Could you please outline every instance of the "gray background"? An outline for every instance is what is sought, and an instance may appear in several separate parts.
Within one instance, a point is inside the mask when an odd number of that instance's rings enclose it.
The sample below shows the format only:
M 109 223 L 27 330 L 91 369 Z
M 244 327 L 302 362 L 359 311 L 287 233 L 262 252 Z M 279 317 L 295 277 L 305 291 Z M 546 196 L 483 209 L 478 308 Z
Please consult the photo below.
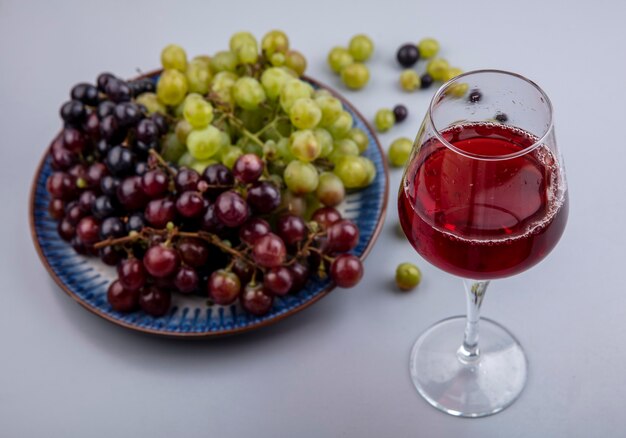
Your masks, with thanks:
M 0 274 L 3 281 L 0 314 L 0 437 L 110 437 L 117 436 L 306 437 L 341 436 L 352 437 L 479 436 L 536 437 L 625 436 L 626 345 L 626 291 L 623 284 L 626 240 L 622 229 L 626 212 L 624 183 L 626 70 L 626 9 L 622 1 L 380 1 L 376 2 L 162 1 L 35 2 L 0 0 L 1 206 Z M 370 119 L 378 108 L 402 102 L 410 106 L 410 119 L 379 138 L 386 147 L 397 135 L 414 136 L 433 91 L 404 95 L 395 84 L 400 70 L 393 58 L 399 44 L 431 35 L 440 39 L 445 57 L 463 69 L 500 68 L 523 73 L 543 86 L 556 107 L 556 133 L 567 163 L 571 202 L 570 220 L 563 241 L 545 262 L 520 276 L 493 283 L 483 313 L 504 323 L 523 342 L 530 361 L 530 376 L 526 390 L 513 406 L 494 417 L 472 420 L 453 418 L 436 411 L 419 398 L 408 377 L 408 354 L 417 335 L 436 320 L 464 311 L 461 281 L 428 266 L 397 233 L 396 192 L 401 173 L 392 170 L 389 212 L 383 231 L 366 264 L 366 276 L 359 287 L 349 291 L 338 290 L 301 314 L 257 333 L 211 342 L 180 342 L 156 339 L 123 330 L 95 317 L 71 301 L 51 282 L 33 250 L 27 223 L 27 197 L 35 165 L 60 124 L 56 111 L 74 82 L 93 80 L 104 69 L 126 77 L 157 66 L 161 47 L 170 42 L 180 43 L 192 55 L 224 49 L 232 32 L 247 28 L 259 36 L 274 26 L 288 31 L 293 46 L 307 54 L 311 75 L 335 87 L 339 83 L 324 64 L 328 50 L 361 30 L 371 34 L 377 46 L 370 66 L 373 78 L 365 91 L 344 93 Z M 406 294 L 394 291 L 391 283 L 396 263 L 417 260 L 425 275 L 420 289 Z

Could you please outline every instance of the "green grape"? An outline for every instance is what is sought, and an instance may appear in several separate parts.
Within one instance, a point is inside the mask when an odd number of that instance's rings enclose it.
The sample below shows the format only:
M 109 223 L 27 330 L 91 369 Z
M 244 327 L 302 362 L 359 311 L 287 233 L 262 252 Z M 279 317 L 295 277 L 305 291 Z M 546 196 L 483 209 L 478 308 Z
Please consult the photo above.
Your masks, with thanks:
M 297 160 L 293 160 L 288 164 L 284 172 L 284 181 L 290 191 L 297 195 L 301 195 L 313 192 L 317 187 L 319 181 L 319 177 L 317 169 L 312 164 Z
M 290 77 L 288 78 L 299 79 L 299 77 L 295 71 L 285 66 L 280 66 L 279 68 L 285 72 Z
M 469 84 L 460 82 L 456 82 L 447 87 L 446 93 L 451 95 L 456 98 L 464 97 L 469 88 Z M 453 67 L 449 67 L 446 71 L 442 80 L 446 82 L 458 76 L 464 72 L 459 68 Z
M 339 139 L 346 136 L 353 125 L 353 119 L 350 113 L 346 111 L 342 111 L 337 119 L 331 124 L 325 127 L 331 134 L 335 139 Z
M 242 121 L 243 125 L 247 130 L 252 132 L 256 132 L 263 128 L 267 123 L 266 115 L 266 111 L 262 108 L 258 108 L 253 110 L 242 110 L 237 112 L 238 118 Z
M 392 128 L 395 123 L 395 116 L 392 110 L 385 108 L 377 111 L 375 117 L 374 122 L 376 129 L 380 132 L 385 132 Z
M 302 76 L 306 70 L 307 64 L 306 58 L 299 52 L 294 50 L 290 50 L 285 53 L 285 60 L 284 65 L 294 71 L 298 76 Z
M 458 76 L 464 72 L 459 68 L 455 67 L 450 67 L 448 68 L 447 68 L 442 78 L 443 81 L 446 82 Z
M 161 53 L 161 62 L 162 66 L 165 70 L 172 69 L 177 70 L 181 72 L 185 72 L 187 67 L 187 56 L 185 50 L 181 47 L 174 44 L 170 44 L 163 49 Z
M 272 54 L 269 59 L 272 66 L 276 67 L 280 67 L 284 65 L 286 60 L 285 54 L 280 52 L 279 52 Z
M 408 160 L 413 146 L 411 140 L 405 137 L 402 137 L 397 139 L 392 142 L 389 148 L 388 156 L 390 164 L 395 167 L 403 167 Z
M 193 129 L 191 125 L 190 125 L 188 121 L 183 119 L 183 120 L 178 121 L 175 127 L 175 133 L 178 139 L 182 144 L 186 144 L 187 138 L 192 129 Z
M 341 70 L 341 78 L 343 82 L 348 88 L 356 90 L 363 88 L 368 83 L 370 76 L 369 71 L 366 65 L 362 63 L 357 62 L 349 65 L 345 67 Z
M 190 153 L 196 160 L 205 160 L 215 155 L 220 149 L 222 145 L 222 138 L 219 129 L 209 124 L 206 128 L 198 130 L 192 130 L 187 137 L 187 146 Z
M 340 178 L 346 188 L 351 189 L 356 188 L 360 188 L 366 185 L 369 176 L 367 167 L 358 156 L 344 156 L 339 159 L 334 169 L 334 173 Z
M 204 95 L 208 92 L 210 84 L 212 78 L 212 74 L 207 62 L 206 60 L 194 59 L 187 65 L 186 76 L 190 93 L 198 93 Z
M 332 135 L 325 129 L 321 128 L 317 128 L 313 131 L 315 136 L 315 137 L 320 146 L 320 157 L 323 158 L 328 157 L 332 153 L 333 149 L 333 140 Z
M 438 53 L 439 49 L 439 45 L 438 41 L 432 38 L 424 38 L 417 44 L 420 54 L 421 59 L 428 59 L 434 57 Z
M 231 145 L 231 138 L 228 132 L 224 131 L 225 130 L 220 130 L 220 143 L 222 148 L 226 147 Z
M 186 99 L 183 113 L 186 121 L 195 129 L 202 129 L 209 125 L 213 119 L 213 106 L 199 95 L 195 95 L 199 98 L 191 99 Z M 191 94 L 188 96 L 192 96 L 196 94 Z
M 161 144 L 161 149 L 160 153 L 163 158 L 167 161 L 172 162 L 177 162 L 184 153 L 186 153 L 187 149 L 184 143 L 180 142 L 176 133 L 172 132 L 166 135 L 163 140 Z
M 446 73 L 449 67 L 448 63 L 445 59 L 439 58 L 434 58 L 429 61 L 426 67 L 427 72 L 434 80 L 439 81 L 443 80 Z
M 401 88 L 405 91 L 413 91 L 420 88 L 421 84 L 421 80 L 420 77 L 416 71 L 411 69 L 406 69 L 400 74 L 400 78 L 399 80 Z
M 213 73 L 216 73 L 224 71 L 234 72 L 236 68 L 238 60 L 236 54 L 230 51 L 219 51 L 211 58 L 210 63 L 210 67 Z
M 279 208 L 280 210 L 284 210 L 291 214 L 302 216 L 306 213 L 307 207 L 307 202 L 303 196 L 299 196 L 295 194 L 290 190 L 285 190 L 281 195 L 281 205 Z
M 357 127 L 353 127 L 348 133 L 346 138 L 354 141 L 358 147 L 360 153 L 365 152 L 369 145 L 369 139 L 366 133 L 361 129 Z
M 313 91 L 312 85 L 298 79 L 291 79 L 285 84 L 280 94 L 280 102 L 281 106 L 285 112 L 289 113 L 291 107 L 298 98 L 311 98 Z
M 307 162 L 313 161 L 320 156 L 321 150 L 321 146 L 312 130 L 306 129 L 304 130 L 295 131 L 290 137 L 290 143 L 289 148 L 294 157 L 302 161 Z
M 352 37 L 349 43 L 349 54 L 353 57 L 355 61 L 361 62 L 365 61 L 370 58 L 373 53 L 374 49 L 374 45 L 372 41 L 368 36 L 363 34 L 359 34 Z
M 237 159 L 243 154 L 243 150 L 236 146 L 229 146 L 222 150 L 221 156 L 221 160 L 224 165 L 230 169 L 232 169 Z
M 262 146 L 261 146 L 256 143 L 248 141 L 244 141 L 241 145 L 244 154 L 254 154 L 260 157 L 264 156 L 263 155 L 263 150 Z
M 289 116 L 292 123 L 297 129 L 311 129 L 318 125 L 322 116 L 321 110 L 314 100 L 307 98 L 301 98 L 296 100 L 289 110 Z
M 229 47 L 232 52 L 236 52 L 242 46 L 248 44 L 258 46 L 257 41 L 253 34 L 245 31 L 234 33 L 231 37 L 229 41 Z
M 272 161 L 278 158 L 278 154 L 277 145 L 275 141 L 273 140 L 269 140 L 263 143 L 263 158 L 268 161 Z
M 218 161 L 214 159 L 210 159 L 206 160 L 194 160 L 189 167 L 191 168 L 200 174 L 202 174 L 206 168 L 210 165 L 219 163 L 218 162 Z
M 270 175 L 270 179 L 274 182 L 280 187 L 284 186 L 284 182 L 282 176 L 287 165 L 285 161 L 281 159 L 276 159 L 267 163 L 267 168 Z
M 372 160 L 366 157 L 362 156 L 358 157 L 361 162 L 365 167 L 367 171 L 367 178 L 363 186 L 361 187 L 365 187 L 371 184 L 374 180 L 376 178 L 377 172 L 375 165 Z
M 282 138 L 277 141 L 276 145 L 276 149 L 278 154 L 284 161 L 288 163 L 295 159 L 295 158 L 290 148 L 290 140 L 286 138 Z
M 275 67 L 271 67 L 266 69 L 261 76 L 261 83 L 269 100 L 276 100 L 279 96 L 286 83 L 290 80 L 290 75 L 282 69 Z
M 240 107 L 245 109 L 252 110 L 258 108 L 260 104 L 266 100 L 266 95 L 259 81 L 251 77 L 242 77 L 236 81 L 232 89 L 233 98 Z
M 334 97 L 332 93 L 328 90 L 324 88 L 319 88 L 315 90 L 313 94 L 313 98 L 317 100 L 318 98 L 326 96 L 333 97 Z
M 224 71 L 216 74 L 213 78 L 211 84 L 211 91 L 215 93 L 220 101 L 227 104 L 233 104 L 233 102 L 231 90 L 238 78 L 236 74 L 229 72 Z
M 262 49 L 266 56 L 270 56 L 276 52 L 285 53 L 289 48 L 289 41 L 287 35 L 283 32 L 279 30 L 272 30 L 265 35 L 262 39 L 261 45 Z
M 330 93 L 321 95 L 317 93 L 321 90 L 316 90 L 315 101 L 321 110 L 322 116 L 320 123 L 321 126 L 328 126 L 335 122 L 343 111 L 343 106 L 340 100 L 330 94 Z
M 319 200 L 316 196 L 315 192 L 307 194 L 304 198 L 306 203 L 306 210 L 301 217 L 309 222 L 312 216 L 315 211 L 324 206 Z
M 327 157 L 332 163 L 337 164 L 340 160 L 342 158 L 346 156 L 359 156 L 359 150 L 357 144 L 352 140 L 346 138 L 337 141 L 334 143 L 334 147 L 332 153 Z
M 191 167 L 195 161 L 195 160 L 192 155 L 188 152 L 185 152 L 179 159 L 177 164 L 182 167 Z
M 177 70 L 170 69 L 168 70 L 164 70 L 159 78 L 157 85 L 157 95 L 159 100 L 165 104 L 172 106 L 177 105 L 183 101 L 187 93 L 188 89 L 187 79 L 184 74 Z
M 146 109 L 149 115 L 156 112 L 163 114 L 167 114 L 167 110 L 165 106 L 159 101 L 157 95 L 151 92 L 147 92 L 143 93 L 136 98 L 136 103 L 143 105 Z
M 259 56 L 257 44 L 244 44 L 238 48 L 236 52 L 238 59 L 241 64 L 253 64 L 257 62 Z
M 342 69 L 351 64 L 354 63 L 354 59 L 347 49 L 342 47 L 336 46 L 328 53 L 327 61 L 332 71 L 336 73 L 340 73 Z
M 324 172 L 320 174 L 318 186 L 315 193 L 319 201 L 326 206 L 333 207 L 341 203 L 345 197 L 345 189 L 342 181 L 338 176 L 331 172 Z
M 421 281 L 422 276 L 421 272 L 417 266 L 411 263 L 402 263 L 397 266 L 395 277 L 396 285 L 402 290 L 407 291 L 413 289 L 418 286 Z
M 207 55 L 198 55 L 193 58 L 192 61 L 196 61 L 201 62 L 206 65 L 206 67 L 210 68 L 210 60 L 211 58 Z

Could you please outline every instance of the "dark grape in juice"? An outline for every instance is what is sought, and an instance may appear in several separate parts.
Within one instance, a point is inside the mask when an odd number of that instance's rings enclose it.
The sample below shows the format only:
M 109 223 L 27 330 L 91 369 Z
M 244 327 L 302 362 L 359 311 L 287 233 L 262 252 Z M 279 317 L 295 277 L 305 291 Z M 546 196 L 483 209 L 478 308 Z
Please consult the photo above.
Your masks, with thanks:
M 544 144 L 519 157 L 499 160 L 485 160 L 462 155 L 433 138 L 422 145 L 413 160 L 408 166 L 398 200 L 400 220 L 405 234 L 418 252 L 432 264 L 452 274 L 471 279 L 492 279 L 510 276 L 522 272 L 542 260 L 556 245 L 563 232 L 567 218 L 568 206 L 566 187 L 555 157 Z M 442 132 L 443 137 L 458 149 L 467 153 L 496 158 L 518 152 L 534 144 L 537 138 L 519 129 L 496 123 L 475 123 L 455 126 Z

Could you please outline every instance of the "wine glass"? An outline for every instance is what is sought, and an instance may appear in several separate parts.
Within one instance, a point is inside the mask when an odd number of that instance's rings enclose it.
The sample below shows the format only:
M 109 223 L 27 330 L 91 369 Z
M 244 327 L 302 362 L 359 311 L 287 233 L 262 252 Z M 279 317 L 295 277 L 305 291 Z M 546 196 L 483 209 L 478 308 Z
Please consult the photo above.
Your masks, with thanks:
M 418 253 L 433 265 L 464 279 L 467 301 L 467 316 L 444 319 L 427 329 L 414 344 L 410 358 L 411 377 L 418 391 L 431 405 L 453 416 L 478 417 L 493 414 L 510 405 L 521 393 L 527 377 L 527 361 L 521 346 L 514 336 L 498 323 L 480 317 L 480 307 L 490 280 L 515 275 L 538 263 L 554 248 L 563 233 L 568 213 L 568 200 L 565 173 L 555 139 L 551 102 L 545 93 L 533 82 L 517 74 L 494 70 L 482 70 L 462 74 L 444 84 L 434 96 L 419 132 L 403 176 L 398 199 L 399 216 L 404 232 Z

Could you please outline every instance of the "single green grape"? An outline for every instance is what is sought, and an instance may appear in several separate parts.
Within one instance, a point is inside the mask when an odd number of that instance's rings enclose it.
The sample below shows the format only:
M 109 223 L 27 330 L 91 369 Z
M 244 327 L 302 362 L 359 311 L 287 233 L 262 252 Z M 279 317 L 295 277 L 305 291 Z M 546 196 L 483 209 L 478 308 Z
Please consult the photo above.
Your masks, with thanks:
M 418 286 L 421 281 L 421 277 L 422 275 L 420 269 L 412 263 L 402 263 L 397 266 L 395 276 L 395 280 L 398 287 L 402 290 L 408 291 L 413 289 Z
M 410 69 L 406 69 L 400 74 L 400 78 L 399 80 L 401 88 L 405 91 L 413 91 L 420 88 L 421 84 L 421 80 L 419 74 L 414 70 Z
M 210 84 L 212 78 L 212 74 L 207 62 L 205 60 L 195 59 L 188 64 L 185 74 L 188 82 L 189 92 L 202 94 L 203 95 L 208 92 Z
M 298 79 L 292 79 L 287 81 L 282 90 L 280 96 L 280 102 L 281 106 L 286 113 L 289 113 L 292 105 L 300 98 L 311 98 L 313 91 L 312 85 Z
M 439 58 L 434 58 L 429 61 L 426 67 L 426 71 L 434 80 L 439 81 L 443 80 L 449 67 L 449 63 L 445 59 Z
M 189 152 L 185 152 L 179 159 L 177 163 L 179 166 L 184 167 L 191 167 L 195 161 L 193 157 Z
M 405 137 L 401 137 L 393 141 L 389 147 L 388 156 L 390 164 L 395 167 L 403 167 L 407 162 L 411 153 L 413 144 L 411 140 Z
M 443 81 L 446 82 L 458 76 L 464 72 L 459 68 L 455 67 L 450 67 L 448 68 L 447 68 L 442 78 Z
M 313 132 L 320 146 L 320 157 L 323 158 L 328 157 L 332 153 L 334 145 L 333 144 L 333 140 L 332 136 L 326 129 L 320 128 L 316 128 Z
M 191 60 L 194 61 L 198 61 L 203 63 L 208 67 L 210 68 L 210 56 L 206 55 L 197 55 Z
M 222 138 L 219 129 L 209 124 L 206 128 L 198 130 L 192 130 L 187 137 L 187 146 L 190 154 L 197 160 L 207 160 L 216 154 L 220 149 L 222 145 Z
M 164 70 L 159 78 L 157 85 L 157 95 L 159 100 L 164 104 L 172 106 L 177 105 L 183 101 L 187 93 L 188 89 L 187 79 L 184 74 L 177 70 L 170 69 L 168 70 Z
M 232 89 L 233 97 L 235 101 L 240 107 L 248 110 L 252 110 L 258 108 L 260 104 L 266 100 L 266 96 L 264 90 L 259 81 L 251 77 L 242 77 L 235 83 Z
M 190 123 L 187 120 L 183 119 L 178 121 L 175 127 L 175 133 L 178 139 L 182 144 L 186 144 L 188 136 L 192 129 L 193 129 Z
M 240 146 L 245 154 L 252 154 L 256 155 L 260 157 L 263 157 L 263 147 L 258 144 L 254 142 L 244 139 L 243 143 L 239 143 Z
M 331 172 L 322 172 L 319 177 L 319 182 L 315 194 L 321 203 L 326 206 L 333 207 L 341 203 L 345 197 L 345 188 L 342 181 L 338 176 Z
M 438 41 L 432 38 L 425 38 L 420 40 L 417 46 L 420 53 L 420 57 L 423 59 L 428 59 L 434 57 L 438 53 L 439 49 L 439 45 Z
M 194 160 L 189 167 L 194 170 L 200 174 L 202 174 L 206 168 L 210 165 L 219 163 L 218 162 L 218 161 L 214 159 L 210 159 L 206 160 Z
M 161 61 L 162 67 L 166 70 L 172 69 L 177 70 L 181 72 L 185 72 L 187 67 L 187 56 L 185 50 L 181 47 L 174 44 L 170 44 L 163 49 L 161 53 Z
M 363 187 L 366 183 L 368 179 L 368 170 L 365 164 L 358 158 L 362 157 L 346 155 L 340 158 L 336 164 L 333 171 L 341 180 L 346 188 L 350 189 Z
M 370 76 L 369 70 L 366 65 L 362 63 L 357 62 L 344 67 L 341 71 L 341 78 L 343 82 L 348 88 L 356 90 L 363 88 L 368 83 Z
M 314 160 L 320 156 L 321 152 L 321 147 L 314 133 L 309 129 L 295 131 L 291 136 L 289 140 L 290 143 L 289 148 L 294 157 L 304 162 L 309 162 Z
M 327 61 L 332 71 L 338 74 L 340 73 L 342 69 L 351 64 L 354 63 L 354 59 L 347 49 L 343 47 L 336 46 L 328 53 Z
M 353 126 L 353 119 L 350 113 L 344 110 L 343 109 L 338 118 L 331 124 L 325 127 L 331 134 L 335 139 L 339 139 L 345 137 Z
M 362 62 L 368 60 L 372 55 L 374 51 L 374 45 L 371 39 L 367 35 L 363 34 L 359 34 L 352 37 L 349 43 L 349 52 L 356 62 Z
M 394 126 L 395 122 L 395 116 L 392 110 L 385 108 L 378 110 L 375 116 L 374 122 L 376 129 L 380 132 L 386 132 Z
M 234 165 L 237 160 L 243 153 L 242 149 L 236 146 L 229 146 L 222 150 L 221 156 L 221 160 L 224 165 L 230 169 L 232 169 Z
M 319 88 L 314 91 L 313 96 L 314 99 L 319 99 L 317 98 L 327 96 L 329 97 L 333 97 L 333 94 L 328 90 L 324 88 Z
M 266 56 L 270 56 L 276 52 L 285 53 L 289 48 L 289 40 L 286 34 L 279 30 L 273 30 L 264 35 L 262 39 L 261 47 Z
M 235 52 L 237 56 L 238 60 L 240 64 L 253 64 L 257 62 L 259 56 L 258 47 L 255 42 L 255 44 L 244 44 L 239 47 Z
M 220 149 L 223 149 L 231 145 L 231 139 L 230 134 L 222 130 L 220 130 Z
M 299 79 L 299 77 L 295 71 L 283 65 L 283 66 L 278 67 L 282 70 L 286 73 L 287 73 L 289 77 L 295 79 Z
M 238 60 L 236 54 L 230 51 L 219 51 L 211 58 L 210 63 L 210 67 L 213 73 L 216 73 L 224 71 L 234 72 L 236 68 Z
M 447 87 L 446 93 L 456 98 L 460 98 L 464 96 L 467 92 L 469 88 L 469 84 L 460 82 L 456 82 Z M 446 70 L 443 80 L 446 82 L 458 76 L 464 72 L 461 69 L 456 67 L 451 67 Z
M 286 59 L 285 54 L 281 52 L 277 52 L 272 54 L 269 59 L 271 65 L 275 67 L 279 67 L 284 66 Z
M 176 133 L 172 132 L 165 135 L 164 139 L 162 140 L 160 153 L 163 158 L 167 161 L 172 162 L 177 162 L 180 158 L 187 150 L 187 149 L 184 143 L 180 142 Z
M 264 142 L 263 147 L 263 158 L 267 161 L 272 161 L 277 159 L 279 155 L 276 141 L 272 140 L 268 140 Z
M 209 125 L 213 119 L 213 108 L 211 104 L 199 95 L 197 99 L 186 99 L 183 113 L 186 121 L 195 129 L 202 129 Z M 193 93 L 188 96 L 194 95 Z
M 216 94 L 218 99 L 222 102 L 229 104 L 234 104 L 231 91 L 233 86 L 238 79 L 237 75 L 231 72 L 223 71 L 216 74 L 213 78 L 211 82 L 211 91 Z
M 367 171 L 367 178 L 365 181 L 364 185 L 361 187 L 365 187 L 371 184 L 374 180 L 376 178 L 377 172 L 375 165 L 372 160 L 366 157 L 360 156 L 358 158 L 365 167 Z
M 343 111 L 343 106 L 340 100 L 333 96 L 329 93 L 328 95 L 317 95 L 314 99 L 317 104 L 321 110 L 322 116 L 320 123 L 321 126 L 328 126 L 335 122 Z M 319 90 L 316 90 L 316 94 Z
M 158 99 L 156 93 L 149 92 L 145 92 L 140 95 L 136 98 L 136 103 L 143 105 L 146 109 L 149 114 L 156 113 L 167 114 L 167 108 Z
M 299 52 L 294 50 L 290 50 L 285 53 L 285 59 L 284 66 L 294 71 L 298 76 L 302 76 L 306 70 L 307 64 L 306 58 Z
M 284 161 L 288 163 L 295 159 L 295 158 L 290 148 L 290 139 L 283 137 L 277 141 L 276 145 L 276 149 L 278 154 Z
M 242 32 L 237 32 L 232 35 L 229 41 L 229 47 L 231 51 L 235 53 L 242 46 L 248 44 L 258 46 L 257 41 L 253 34 L 245 31 L 240 31 Z
M 275 67 L 270 67 L 263 72 L 261 76 L 261 83 L 269 100 L 275 100 L 279 97 L 282 90 L 286 83 L 290 80 L 290 76 L 283 69 Z
M 294 160 L 289 163 L 285 169 L 283 177 L 286 185 L 290 191 L 297 195 L 303 195 L 315 191 L 318 185 L 319 179 L 318 171 L 312 164 L 297 160 Z
M 357 127 L 353 127 L 348 133 L 346 137 L 348 139 L 353 140 L 358 147 L 360 153 L 365 152 L 369 145 L 369 139 L 366 133 L 361 129 Z
M 297 129 L 312 129 L 318 125 L 322 116 L 321 110 L 312 98 L 301 98 L 296 100 L 289 110 L 289 116 L 292 123 Z
M 337 164 L 342 157 L 349 156 L 359 156 L 359 150 L 357 144 L 352 140 L 345 138 L 336 141 L 333 146 L 333 150 L 328 156 L 329 161 L 335 164 Z
M 281 205 L 278 210 L 284 210 L 291 214 L 300 216 L 304 216 L 307 210 L 307 204 L 306 199 L 302 196 L 296 195 L 290 190 L 284 190 L 281 195 Z

